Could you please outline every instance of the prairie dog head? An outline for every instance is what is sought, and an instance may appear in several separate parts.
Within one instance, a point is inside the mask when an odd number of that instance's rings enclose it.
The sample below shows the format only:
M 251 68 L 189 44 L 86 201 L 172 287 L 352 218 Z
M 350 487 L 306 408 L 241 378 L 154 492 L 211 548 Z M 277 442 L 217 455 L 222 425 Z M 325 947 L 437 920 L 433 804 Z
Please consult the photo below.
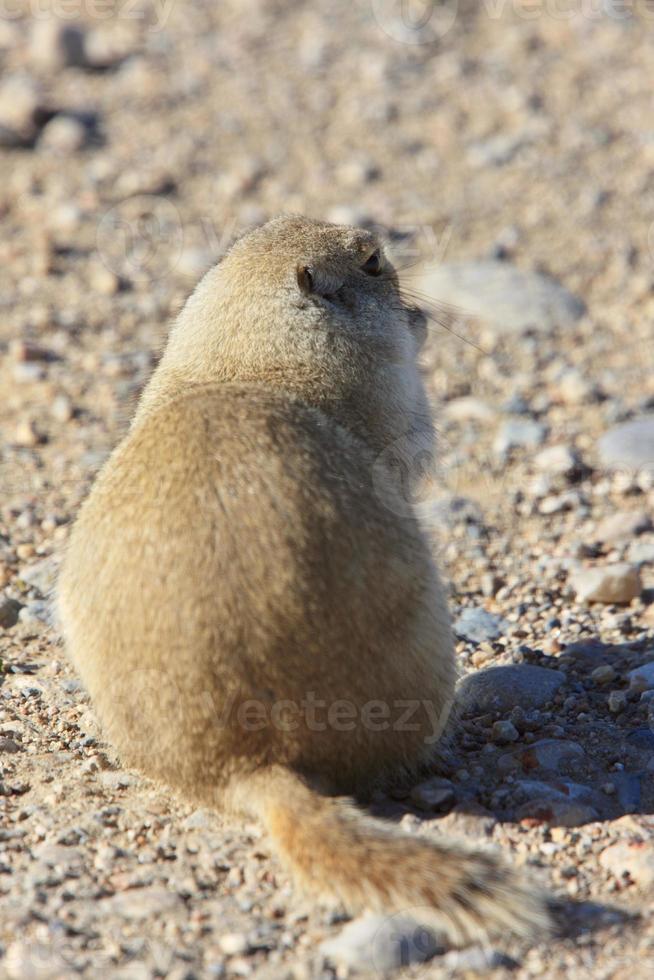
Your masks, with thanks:
M 288 392 L 329 413 L 380 451 L 412 429 L 430 430 L 429 413 L 417 366 L 417 353 L 424 337 L 425 321 L 422 312 L 402 302 L 396 274 L 377 236 L 366 230 L 323 223 L 298 216 L 281 216 L 240 238 L 217 266 L 210 270 L 196 288 L 172 328 L 162 360 L 144 394 L 136 418 L 191 384 L 229 381 L 266 385 Z

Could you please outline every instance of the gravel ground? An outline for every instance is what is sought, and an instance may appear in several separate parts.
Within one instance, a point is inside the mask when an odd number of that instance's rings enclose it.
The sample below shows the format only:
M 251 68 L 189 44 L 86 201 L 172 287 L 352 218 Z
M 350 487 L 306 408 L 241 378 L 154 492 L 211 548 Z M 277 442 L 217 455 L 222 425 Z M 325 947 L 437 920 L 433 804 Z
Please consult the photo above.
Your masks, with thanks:
M 102 5 L 79 1 L 44 9 L 34 2 L 6 6 L 0 16 L 0 362 L 2 453 L 0 488 L 0 978 L 343 977 L 358 970 L 381 974 L 399 963 L 435 956 L 396 975 L 650 979 L 654 974 L 654 466 L 654 270 L 653 6 L 646 2 L 499 3 L 445 0 L 418 22 L 400 20 L 395 0 L 315 5 L 288 0 Z M 561 937 L 529 947 L 507 941 L 459 954 L 435 949 L 406 921 L 344 920 L 301 902 L 257 831 L 190 808 L 117 765 L 49 622 L 48 599 L 68 529 L 100 463 L 120 436 L 174 314 L 199 276 L 240 230 L 282 210 L 384 227 L 405 271 L 405 286 L 467 311 L 431 327 L 424 372 L 438 412 L 440 449 L 435 478 L 417 501 L 450 586 L 463 682 L 456 717 L 428 782 L 378 798 L 375 808 L 418 834 L 456 833 L 501 848 L 561 898 Z

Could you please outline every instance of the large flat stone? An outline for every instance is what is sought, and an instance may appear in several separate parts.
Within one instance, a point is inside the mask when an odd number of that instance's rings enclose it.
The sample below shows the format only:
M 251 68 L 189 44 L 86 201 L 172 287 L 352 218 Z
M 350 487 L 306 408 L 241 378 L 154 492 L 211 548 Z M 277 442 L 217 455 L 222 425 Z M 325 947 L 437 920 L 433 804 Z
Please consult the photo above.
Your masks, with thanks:
M 478 643 L 495 639 L 502 635 L 507 630 L 507 623 L 499 616 L 490 613 L 480 607 L 468 607 L 463 610 L 454 623 L 453 629 L 456 634 L 467 640 Z
M 654 413 L 618 425 L 608 430 L 599 440 L 598 450 L 601 463 L 607 470 L 645 470 L 654 471 Z
M 577 321 L 585 313 L 585 303 L 553 279 L 545 275 L 520 269 L 508 263 L 495 260 L 480 260 L 439 265 L 426 271 L 420 280 L 420 289 L 435 300 L 460 308 L 462 312 L 478 317 L 489 327 L 498 333 L 521 333 L 529 330 L 547 332 L 557 327 L 565 327 Z
M 540 708 L 551 700 L 565 679 L 565 675 L 559 671 L 528 664 L 492 667 L 467 676 L 460 683 L 457 690 L 457 702 L 460 709 L 467 713 L 484 714 L 491 711 L 507 712 L 517 705 L 525 709 Z

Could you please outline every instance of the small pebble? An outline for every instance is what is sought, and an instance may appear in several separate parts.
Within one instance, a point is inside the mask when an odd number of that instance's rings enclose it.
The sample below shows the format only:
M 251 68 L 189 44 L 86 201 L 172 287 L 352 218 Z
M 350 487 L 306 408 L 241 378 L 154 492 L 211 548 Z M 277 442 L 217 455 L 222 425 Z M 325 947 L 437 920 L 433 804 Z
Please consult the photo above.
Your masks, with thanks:
M 71 420 L 74 413 L 73 406 L 69 398 L 65 395 L 61 395 L 56 397 L 52 403 L 50 411 L 53 418 L 60 423 L 65 423 Z
M 628 672 L 628 676 L 630 689 L 640 692 L 650 690 L 654 688 L 654 661 L 650 661 Z
M 623 711 L 627 704 L 627 697 L 626 692 L 618 690 L 610 692 L 608 699 L 608 708 L 611 713 L 617 714 Z
M 249 951 L 250 944 L 246 935 L 242 933 L 226 933 L 218 938 L 218 943 L 223 953 L 230 956 L 238 956 L 243 955 Z
M 40 435 L 34 423 L 30 420 L 24 419 L 17 424 L 14 437 L 14 444 L 21 447 L 32 448 L 38 445 L 41 440 Z
M 13 598 L 0 598 L 0 627 L 7 629 L 15 625 L 18 621 L 20 612 L 22 608 L 22 604 Z
M 48 122 L 42 131 L 39 141 L 39 146 L 63 156 L 77 153 L 84 147 L 87 141 L 87 130 L 82 122 L 72 117 L 60 115 Z
M 546 428 L 541 424 L 529 419 L 510 419 L 503 423 L 493 443 L 493 451 L 500 456 L 515 448 L 534 448 L 543 442 L 546 434 Z
M 95 265 L 91 270 L 89 277 L 89 282 L 91 289 L 103 295 L 112 296 L 116 294 L 120 287 L 120 281 L 117 275 L 102 265 Z
M 454 622 L 454 632 L 470 641 L 479 643 L 498 638 L 507 628 L 507 624 L 501 617 L 494 615 L 479 607 L 466 607 Z
M 409 799 L 420 810 L 441 812 L 448 809 L 453 805 L 455 798 L 454 788 L 450 781 L 440 778 L 434 778 L 412 788 Z
M 634 472 L 642 469 L 654 472 L 654 414 L 649 414 L 642 417 L 628 421 L 609 430 L 599 441 L 599 454 L 604 467 L 609 470 L 630 470 Z
M 331 962 L 352 969 L 381 974 L 417 963 L 423 963 L 441 951 L 437 941 L 430 931 L 402 912 L 395 915 L 365 915 L 348 923 L 339 935 L 322 943 L 320 951 Z
M 498 720 L 493 724 L 491 732 L 491 737 L 494 742 L 501 744 L 509 743 L 518 740 L 519 736 L 519 732 L 510 720 Z
M 649 888 L 654 884 L 654 845 L 652 840 L 639 842 L 635 841 L 619 841 L 604 849 L 600 855 L 599 861 L 602 866 L 613 874 L 620 880 L 627 874 L 638 887 Z
M 570 581 L 579 602 L 595 602 L 611 604 L 625 604 L 640 595 L 642 588 L 642 583 L 638 568 L 625 563 L 616 564 L 580 570 L 572 575 Z
M 615 669 L 610 665 L 602 665 L 591 671 L 591 679 L 597 684 L 604 684 L 609 683 L 615 679 L 616 675 Z
M 619 541 L 623 539 L 629 539 L 652 528 L 652 520 L 649 514 L 642 510 L 638 511 L 618 512 L 600 521 L 596 528 L 594 537 L 598 541 L 603 543 Z
M 559 445 L 546 448 L 538 453 L 534 458 L 534 465 L 540 470 L 558 475 L 568 475 L 575 472 L 580 467 L 580 460 L 578 455 L 574 450 L 567 446 L 563 445 Z
M 577 742 L 560 739 L 543 739 L 533 743 L 529 747 L 517 749 L 499 758 L 498 763 L 499 771 L 508 772 L 521 770 L 526 773 L 533 773 L 538 770 L 555 772 L 571 768 L 577 768 L 584 762 L 585 754 L 583 747 Z
M 419 283 L 419 289 L 435 300 L 457 306 L 478 317 L 496 334 L 519 334 L 528 330 L 546 333 L 557 327 L 568 327 L 581 317 L 585 308 L 584 303 L 550 277 L 518 268 L 507 262 L 494 260 L 434 264 L 426 270 Z

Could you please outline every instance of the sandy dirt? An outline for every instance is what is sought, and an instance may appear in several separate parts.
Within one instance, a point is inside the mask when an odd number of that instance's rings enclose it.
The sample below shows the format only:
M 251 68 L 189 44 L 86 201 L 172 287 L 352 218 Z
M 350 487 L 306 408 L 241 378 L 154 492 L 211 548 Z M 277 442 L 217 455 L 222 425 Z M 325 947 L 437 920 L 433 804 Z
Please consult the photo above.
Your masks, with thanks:
M 431 782 L 380 797 L 375 807 L 417 834 L 455 833 L 502 849 L 561 899 L 560 936 L 528 946 L 505 938 L 470 955 L 443 952 L 396 975 L 635 979 L 654 977 L 654 668 L 637 671 L 654 660 L 654 224 L 654 9 L 650 3 L 604 1 L 407 4 L 385 0 L 320 5 L 282 0 L 103 5 L 82 0 L 46 7 L 17 0 L 0 8 L 0 452 L 0 978 L 323 978 L 391 969 L 378 930 L 354 958 L 345 950 L 343 917 L 312 907 L 295 894 L 258 830 L 185 805 L 117 764 L 51 625 L 48 600 L 71 522 L 98 468 L 121 435 L 174 316 L 197 279 L 242 230 L 284 210 L 384 228 L 402 268 L 405 287 L 477 314 L 431 325 L 423 368 L 440 426 L 437 477 L 418 501 L 450 588 L 462 676 L 513 665 L 519 674 L 491 674 L 491 695 L 469 688 Z M 502 277 L 513 268 L 526 273 L 508 290 Z M 643 418 L 635 435 L 615 427 Z

